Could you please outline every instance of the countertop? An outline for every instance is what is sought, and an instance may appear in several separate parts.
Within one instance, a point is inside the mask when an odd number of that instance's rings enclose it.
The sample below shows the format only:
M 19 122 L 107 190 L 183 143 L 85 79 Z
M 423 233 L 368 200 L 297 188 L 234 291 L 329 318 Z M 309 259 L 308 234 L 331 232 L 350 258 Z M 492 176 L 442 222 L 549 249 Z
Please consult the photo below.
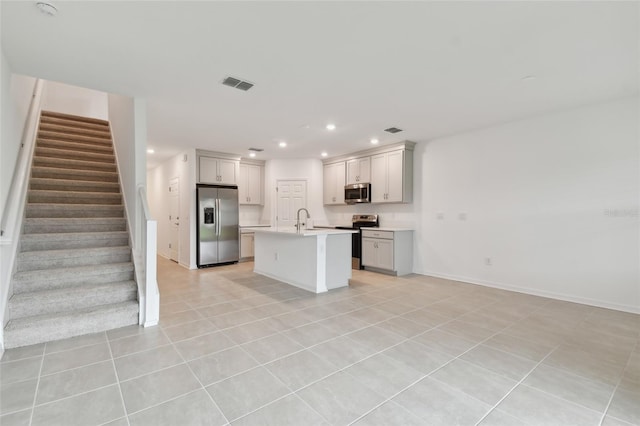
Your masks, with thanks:
M 243 228 L 246 230 L 251 230 L 258 233 L 272 233 L 285 234 L 295 236 L 310 236 L 325 235 L 348 234 L 356 233 L 358 231 L 352 230 L 334 229 L 326 227 L 308 229 L 304 229 L 299 233 L 292 227 L 283 228 L 269 227 L 258 227 L 254 228 Z
M 379 227 L 375 228 L 362 228 L 365 229 L 375 230 L 382 231 L 390 231 L 394 232 L 405 231 L 412 231 L 414 230 L 410 228 L 392 227 Z

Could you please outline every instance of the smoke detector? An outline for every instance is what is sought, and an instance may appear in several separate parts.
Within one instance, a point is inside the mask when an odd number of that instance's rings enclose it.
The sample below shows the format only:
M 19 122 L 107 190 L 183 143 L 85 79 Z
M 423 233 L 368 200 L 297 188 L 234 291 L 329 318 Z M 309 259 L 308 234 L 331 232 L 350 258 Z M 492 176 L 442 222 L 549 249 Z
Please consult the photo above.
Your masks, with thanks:
M 56 6 L 50 2 L 37 2 L 36 5 L 41 12 L 42 13 L 48 16 L 56 16 L 56 15 L 58 11 Z

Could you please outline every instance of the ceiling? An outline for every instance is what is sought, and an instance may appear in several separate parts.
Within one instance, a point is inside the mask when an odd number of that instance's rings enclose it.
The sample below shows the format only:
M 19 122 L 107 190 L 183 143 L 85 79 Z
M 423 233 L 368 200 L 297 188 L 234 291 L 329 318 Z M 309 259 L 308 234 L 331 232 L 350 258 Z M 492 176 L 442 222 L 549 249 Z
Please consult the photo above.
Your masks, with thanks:
M 370 139 L 376 137 L 382 145 L 407 139 L 418 142 L 551 111 L 638 93 L 639 55 L 639 2 L 259 2 L 114 1 L 54 2 L 58 9 L 56 18 L 41 14 L 32 1 L 1 1 L 2 48 L 13 72 L 109 92 L 145 98 L 148 106 L 148 145 L 157 151 L 148 159 L 151 166 L 189 146 L 247 156 L 249 146 L 265 149 L 257 158 L 319 158 L 322 150 L 333 156 L 371 147 Z M 238 77 L 256 84 L 247 93 L 221 84 L 226 76 Z M 382 131 L 392 125 L 405 130 L 394 135 Z M 333 132 L 324 127 L 330 122 L 337 126 Z M 287 141 L 287 148 L 278 148 L 279 141 Z

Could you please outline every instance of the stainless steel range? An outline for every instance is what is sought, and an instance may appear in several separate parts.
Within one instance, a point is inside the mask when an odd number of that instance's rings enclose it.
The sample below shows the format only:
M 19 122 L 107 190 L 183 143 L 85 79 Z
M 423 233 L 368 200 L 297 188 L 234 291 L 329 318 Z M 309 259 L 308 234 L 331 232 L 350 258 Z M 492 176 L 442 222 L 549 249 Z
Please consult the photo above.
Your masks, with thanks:
M 361 215 L 357 214 L 352 216 L 352 226 L 336 227 L 338 229 L 354 229 L 361 230 L 361 228 L 379 227 L 379 220 L 378 215 Z M 361 243 L 362 239 L 362 231 L 352 234 L 352 268 L 355 269 L 365 269 L 361 264 L 361 257 L 362 247 Z

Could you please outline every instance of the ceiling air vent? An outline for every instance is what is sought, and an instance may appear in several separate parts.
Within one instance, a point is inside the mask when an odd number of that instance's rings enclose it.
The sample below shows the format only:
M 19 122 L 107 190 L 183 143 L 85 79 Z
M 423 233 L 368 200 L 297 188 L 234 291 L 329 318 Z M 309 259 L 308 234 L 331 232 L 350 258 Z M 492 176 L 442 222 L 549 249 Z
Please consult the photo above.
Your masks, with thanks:
M 396 127 L 391 127 L 386 129 L 383 131 L 388 132 L 394 134 L 402 131 L 403 130 Z
M 236 88 L 245 91 L 247 91 L 254 86 L 254 84 L 246 81 L 241 80 L 237 78 L 231 77 L 226 77 L 222 82 L 222 84 L 228 86 Z
M 261 152 L 265 150 L 260 148 L 255 148 L 252 147 L 248 149 L 250 150 L 248 151 Z

